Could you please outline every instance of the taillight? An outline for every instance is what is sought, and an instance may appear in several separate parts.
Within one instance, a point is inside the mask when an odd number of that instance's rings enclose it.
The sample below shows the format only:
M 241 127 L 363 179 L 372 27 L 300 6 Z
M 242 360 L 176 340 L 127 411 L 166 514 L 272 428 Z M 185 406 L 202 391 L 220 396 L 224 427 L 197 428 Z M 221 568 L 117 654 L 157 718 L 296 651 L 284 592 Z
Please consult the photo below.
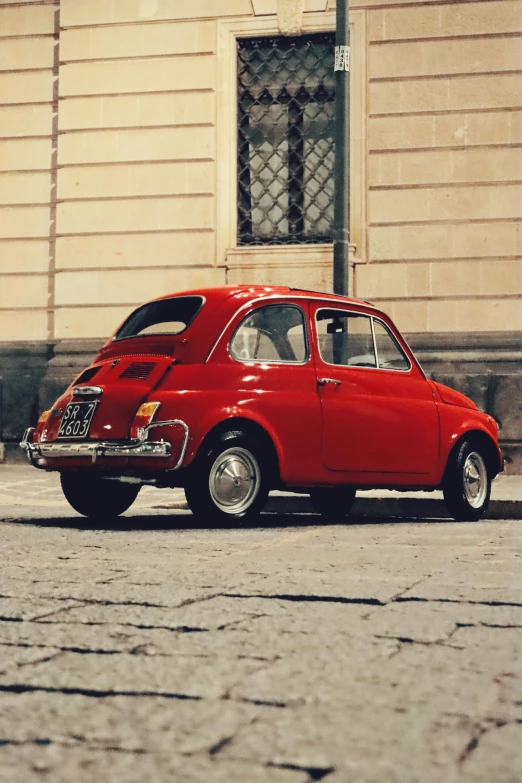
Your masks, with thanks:
M 131 426 L 130 433 L 131 439 L 136 439 L 142 437 L 144 428 L 153 421 L 155 415 L 160 406 L 161 403 L 157 402 L 146 402 L 139 406 Z
M 45 427 L 45 425 L 51 413 L 51 410 L 45 410 L 40 416 L 37 423 L 33 437 L 33 441 L 36 442 L 40 441 L 41 434 Z

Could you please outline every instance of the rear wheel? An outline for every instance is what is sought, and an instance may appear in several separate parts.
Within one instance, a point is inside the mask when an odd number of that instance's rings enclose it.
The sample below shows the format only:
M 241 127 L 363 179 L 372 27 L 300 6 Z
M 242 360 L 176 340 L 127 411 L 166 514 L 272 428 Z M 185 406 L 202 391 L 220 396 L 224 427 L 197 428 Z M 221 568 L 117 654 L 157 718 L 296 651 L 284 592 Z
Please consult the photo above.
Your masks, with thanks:
M 456 521 L 477 521 L 483 516 L 489 504 L 491 488 L 491 479 L 489 475 L 486 460 L 479 446 L 470 441 L 464 441 L 450 456 L 446 470 L 443 486 L 444 499 L 448 510 Z
M 129 484 L 80 473 L 61 473 L 61 484 L 64 495 L 71 506 L 79 513 L 87 517 L 110 518 L 118 516 L 126 511 L 132 505 L 140 490 L 140 485 Z
M 336 487 L 334 488 L 319 488 L 315 489 L 310 492 L 310 497 L 313 509 L 327 519 L 338 519 L 348 516 L 356 496 L 356 492 L 355 488 L 349 487 Z
M 255 439 L 242 431 L 229 431 L 218 436 L 197 459 L 184 490 L 188 505 L 193 514 L 203 520 L 236 523 L 240 523 L 250 520 L 259 514 L 266 502 L 269 488 L 267 478 L 269 471 L 265 452 Z

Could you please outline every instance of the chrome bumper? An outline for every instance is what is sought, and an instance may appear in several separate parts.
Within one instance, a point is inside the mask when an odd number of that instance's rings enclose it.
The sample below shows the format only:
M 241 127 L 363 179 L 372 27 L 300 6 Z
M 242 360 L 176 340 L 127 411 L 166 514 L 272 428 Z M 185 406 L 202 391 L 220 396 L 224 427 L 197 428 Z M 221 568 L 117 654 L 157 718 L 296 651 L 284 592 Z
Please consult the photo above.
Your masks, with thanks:
M 75 442 L 71 441 L 33 442 L 32 437 L 36 428 L 28 428 L 25 432 L 19 447 L 25 450 L 29 462 L 35 467 L 42 467 L 37 461 L 48 458 L 61 459 L 89 457 L 94 465 L 99 458 L 120 458 L 124 457 L 139 458 L 166 458 L 171 456 L 173 450 L 169 442 L 156 442 L 147 440 L 149 431 L 156 427 L 173 426 L 177 425 L 182 427 L 184 432 L 182 447 L 176 465 L 169 470 L 175 470 L 179 468 L 183 461 L 188 441 L 189 432 L 187 424 L 181 420 L 164 421 L 154 422 L 145 427 L 140 438 L 135 440 L 119 441 Z

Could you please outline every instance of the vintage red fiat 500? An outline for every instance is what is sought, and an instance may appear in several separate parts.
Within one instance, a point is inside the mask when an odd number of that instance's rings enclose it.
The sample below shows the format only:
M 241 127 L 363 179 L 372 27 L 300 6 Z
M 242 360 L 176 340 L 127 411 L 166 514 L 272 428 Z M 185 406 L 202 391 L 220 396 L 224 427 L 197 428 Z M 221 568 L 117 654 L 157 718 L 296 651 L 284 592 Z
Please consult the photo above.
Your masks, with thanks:
M 358 488 L 442 489 L 449 512 L 457 520 L 477 520 L 488 506 L 492 480 L 503 467 L 496 422 L 462 394 L 428 379 L 389 318 L 370 304 L 338 296 L 280 287 L 243 286 L 195 290 L 162 297 L 136 309 L 102 348 L 93 362 L 24 436 L 22 443 L 33 466 L 60 472 L 64 495 L 75 510 L 87 516 L 115 516 L 130 508 L 142 484 L 184 488 L 189 508 L 207 520 L 241 522 L 261 511 L 270 490 L 275 488 L 310 494 L 314 508 L 330 518 L 347 515 Z

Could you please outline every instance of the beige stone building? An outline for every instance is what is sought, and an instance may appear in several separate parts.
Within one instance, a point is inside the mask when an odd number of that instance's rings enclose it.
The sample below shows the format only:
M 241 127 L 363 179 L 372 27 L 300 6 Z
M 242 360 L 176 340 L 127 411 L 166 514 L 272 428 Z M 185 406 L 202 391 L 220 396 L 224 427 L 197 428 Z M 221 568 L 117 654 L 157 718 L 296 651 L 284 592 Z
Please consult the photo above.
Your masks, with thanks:
M 134 306 L 151 297 L 196 286 L 240 282 L 282 283 L 328 290 L 332 280 L 331 209 L 331 75 L 316 76 L 326 55 L 308 64 L 306 46 L 329 47 L 335 27 L 335 0 L 0 0 L 0 373 L 3 405 L 0 438 L 11 442 Z M 416 348 L 427 370 L 465 390 L 500 420 L 507 455 L 514 458 L 522 440 L 519 392 L 521 308 L 522 125 L 521 121 L 522 5 L 521 0 L 351 0 L 351 293 L 386 309 Z M 295 95 L 279 64 L 271 71 L 270 56 L 287 51 L 289 30 L 297 36 L 292 46 L 302 46 L 307 97 L 284 127 L 269 108 L 262 117 L 242 103 L 239 49 L 244 48 L 254 74 L 260 51 L 264 77 L 247 85 L 250 101 L 259 106 L 277 76 L 279 95 L 291 93 L 284 108 L 290 118 Z M 296 128 L 306 136 L 301 147 L 289 138 Z M 267 185 L 266 174 L 275 159 L 280 167 Z M 256 171 L 256 153 L 266 168 Z M 319 130 L 312 123 L 323 112 Z M 300 195 L 291 190 L 299 179 Z

